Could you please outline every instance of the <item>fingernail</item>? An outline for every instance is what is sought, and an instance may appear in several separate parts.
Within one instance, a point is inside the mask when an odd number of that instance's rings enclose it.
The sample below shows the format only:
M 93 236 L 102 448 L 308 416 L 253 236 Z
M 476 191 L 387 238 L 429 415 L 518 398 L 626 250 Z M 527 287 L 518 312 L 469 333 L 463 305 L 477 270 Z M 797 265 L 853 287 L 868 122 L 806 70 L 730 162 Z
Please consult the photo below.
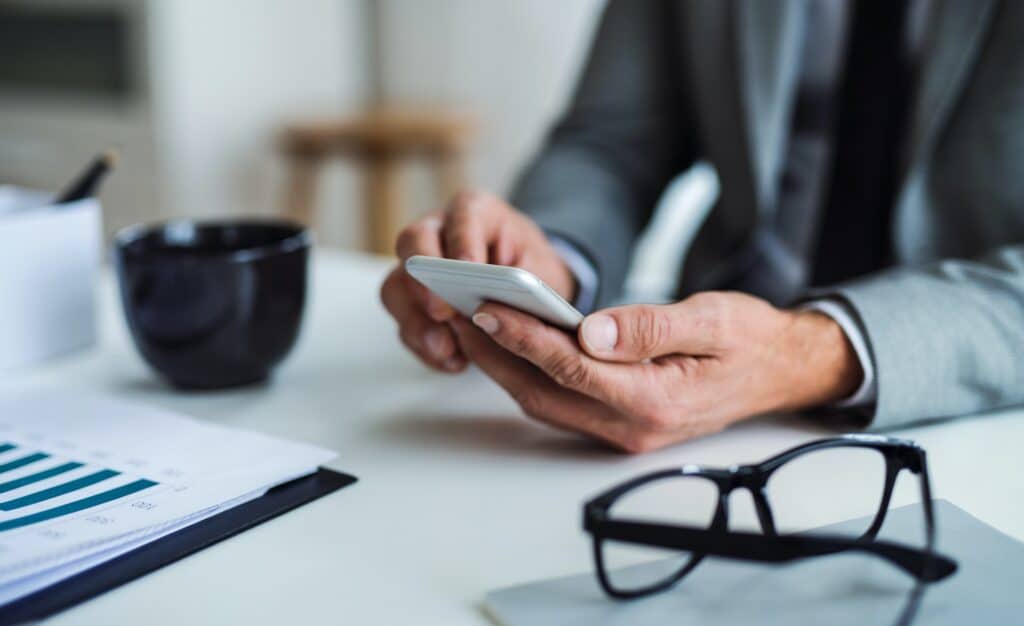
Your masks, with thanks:
M 497 332 L 500 327 L 499 321 L 492 315 L 485 313 L 477 313 L 472 316 L 472 320 L 474 324 L 488 334 L 491 335 Z
M 587 317 L 584 321 L 582 327 L 582 338 L 587 347 L 594 351 L 601 352 L 611 352 L 617 343 L 618 335 L 617 325 L 613 318 L 607 315 L 598 314 Z
M 436 358 L 442 359 L 446 356 L 447 349 L 445 338 L 441 328 L 435 328 L 427 331 L 424 337 L 424 343 L 428 351 Z

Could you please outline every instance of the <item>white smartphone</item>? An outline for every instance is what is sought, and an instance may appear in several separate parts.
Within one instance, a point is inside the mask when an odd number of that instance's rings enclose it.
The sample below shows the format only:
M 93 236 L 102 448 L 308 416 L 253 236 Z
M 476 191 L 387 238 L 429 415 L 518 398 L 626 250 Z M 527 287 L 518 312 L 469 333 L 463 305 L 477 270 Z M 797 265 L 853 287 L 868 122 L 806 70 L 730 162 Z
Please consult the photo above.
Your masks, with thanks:
M 413 256 L 406 261 L 405 266 L 410 275 L 464 315 L 471 316 L 484 301 L 498 302 L 526 312 L 563 329 L 575 330 L 583 319 L 583 315 L 540 279 L 528 271 L 518 268 L 423 256 Z

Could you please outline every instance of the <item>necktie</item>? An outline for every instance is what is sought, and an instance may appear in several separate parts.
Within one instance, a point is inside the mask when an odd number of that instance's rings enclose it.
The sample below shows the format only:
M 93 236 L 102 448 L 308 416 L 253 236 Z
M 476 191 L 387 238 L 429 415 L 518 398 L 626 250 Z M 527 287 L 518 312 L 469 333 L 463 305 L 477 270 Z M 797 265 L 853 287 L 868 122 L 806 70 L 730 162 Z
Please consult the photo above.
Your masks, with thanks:
M 908 96 L 909 71 L 904 49 L 908 0 L 859 0 L 853 6 L 853 20 L 836 124 L 836 140 L 830 187 L 824 206 L 812 274 L 813 285 L 828 285 L 862 275 L 881 268 L 891 262 L 891 220 L 898 180 L 899 153 Z

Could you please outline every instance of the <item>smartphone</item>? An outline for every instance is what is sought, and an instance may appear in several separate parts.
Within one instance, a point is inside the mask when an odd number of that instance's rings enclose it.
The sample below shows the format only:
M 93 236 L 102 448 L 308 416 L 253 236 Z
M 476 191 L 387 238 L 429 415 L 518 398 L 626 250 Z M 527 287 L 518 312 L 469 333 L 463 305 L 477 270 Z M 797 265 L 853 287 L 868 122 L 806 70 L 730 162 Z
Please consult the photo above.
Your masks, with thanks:
M 567 330 L 575 330 L 583 320 L 583 315 L 540 279 L 528 271 L 518 268 L 423 256 L 413 256 L 406 261 L 405 266 L 408 273 L 459 312 L 468 317 L 485 301 L 498 302 L 531 314 L 540 319 Z

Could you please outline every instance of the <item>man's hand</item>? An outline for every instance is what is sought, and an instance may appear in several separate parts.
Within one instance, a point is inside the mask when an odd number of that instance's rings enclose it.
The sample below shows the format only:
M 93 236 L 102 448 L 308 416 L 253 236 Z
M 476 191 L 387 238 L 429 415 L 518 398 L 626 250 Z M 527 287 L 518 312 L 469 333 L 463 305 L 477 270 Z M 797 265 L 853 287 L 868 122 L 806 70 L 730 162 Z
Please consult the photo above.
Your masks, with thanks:
M 568 300 L 572 301 L 576 287 L 573 276 L 539 227 L 526 216 L 490 194 L 479 192 L 462 192 L 456 197 L 447 211 L 429 215 L 404 229 L 397 240 L 396 251 L 400 262 L 381 286 L 381 298 L 385 307 L 398 323 L 400 336 L 404 344 L 426 364 L 441 371 L 458 372 L 466 368 L 466 359 L 456 342 L 449 324 L 457 315 L 443 300 L 432 294 L 405 271 L 404 261 L 415 254 L 518 267 L 532 272 Z
M 560 428 L 580 432 L 632 453 L 645 451 L 717 431 L 743 418 L 770 412 L 801 409 L 837 401 L 851 394 L 863 378 L 859 363 L 842 330 L 832 319 L 818 312 L 778 310 L 763 300 L 739 293 L 706 292 L 666 306 L 641 305 L 612 308 L 587 316 L 576 339 L 526 314 L 495 303 L 484 304 L 473 317 L 473 324 L 461 319 L 452 322 L 465 355 L 510 393 L 529 416 Z

